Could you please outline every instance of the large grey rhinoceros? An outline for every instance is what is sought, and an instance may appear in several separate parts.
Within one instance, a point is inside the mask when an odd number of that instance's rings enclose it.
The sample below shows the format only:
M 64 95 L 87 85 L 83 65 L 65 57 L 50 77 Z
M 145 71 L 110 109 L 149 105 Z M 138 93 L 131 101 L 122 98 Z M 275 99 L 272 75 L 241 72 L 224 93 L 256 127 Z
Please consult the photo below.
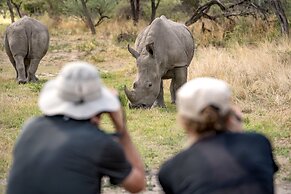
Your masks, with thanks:
M 41 59 L 44 57 L 48 49 L 49 43 L 49 35 L 47 27 L 38 21 L 30 17 L 24 16 L 24 17 L 15 22 L 7 27 L 4 40 L 5 48 L 7 54 L 12 64 L 16 71 L 16 78 L 18 81 L 18 83 L 25 83 L 30 81 L 34 82 L 38 80 L 35 75 L 36 72 Z
M 175 94 L 178 88 L 187 81 L 187 69 L 193 57 L 194 51 L 194 41 L 192 35 L 185 25 L 171 21 L 164 16 L 159 17 L 161 18 L 157 18 L 138 35 L 135 44 L 136 50 L 128 46 L 128 50 L 136 59 L 138 71 L 137 73 L 137 77 L 133 85 L 133 90 L 129 91 L 125 85 L 124 91 L 130 102 L 129 105 L 132 108 L 149 108 L 154 106 L 164 107 L 163 86 L 163 79 L 172 79 L 170 87 L 171 97 L 172 103 L 175 103 Z

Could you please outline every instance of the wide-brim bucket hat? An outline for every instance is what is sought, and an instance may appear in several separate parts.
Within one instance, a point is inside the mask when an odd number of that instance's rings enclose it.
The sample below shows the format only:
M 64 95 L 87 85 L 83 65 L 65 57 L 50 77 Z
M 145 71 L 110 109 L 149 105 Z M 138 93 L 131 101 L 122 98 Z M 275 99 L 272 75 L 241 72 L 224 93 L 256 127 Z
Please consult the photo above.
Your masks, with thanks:
M 120 103 L 117 96 L 115 95 L 103 85 L 97 69 L 93 65 L 83 62 L 77 61 L 79 62 L 72 62 L 65 65 L 58 76 L 54 79 L 47 82 L 40 93 L 38 104 L 43 114 L 48 116 L 59 115 L 67 116 L 74 119 L 81 120 L 88 119 L 103 112 L 113 112 L 120 109 Z

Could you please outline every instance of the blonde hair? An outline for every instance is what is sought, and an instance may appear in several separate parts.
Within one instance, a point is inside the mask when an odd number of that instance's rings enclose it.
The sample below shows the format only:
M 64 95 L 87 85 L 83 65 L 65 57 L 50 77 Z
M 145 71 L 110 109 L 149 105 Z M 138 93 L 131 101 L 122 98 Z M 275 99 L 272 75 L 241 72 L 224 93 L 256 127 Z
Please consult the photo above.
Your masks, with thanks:
M 226 126 L 227 120 L 229 116 L 231 113 L 230 111 L 226 114 L 222 116 L 223 115 L 220 115 L 218 110 L 217 108 L 212 106 L 208 106 L 201 112 L 200 117 L 201 117 L 200 121 L 193 120 L 188 118 L 184 118 L 183 121 L 186 126 L 187 127 L 193 130 L 198 134 L 203 134 L 211 132 L 217 132 L 224 131 L 226 130 Z

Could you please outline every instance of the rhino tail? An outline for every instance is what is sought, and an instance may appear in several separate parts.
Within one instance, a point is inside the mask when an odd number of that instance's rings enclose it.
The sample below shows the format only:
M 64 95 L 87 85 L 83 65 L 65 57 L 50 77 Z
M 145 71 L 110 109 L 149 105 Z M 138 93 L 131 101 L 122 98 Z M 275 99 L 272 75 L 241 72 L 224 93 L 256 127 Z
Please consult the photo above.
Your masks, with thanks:
M 26 31 L 27 44 L 27 48 L 28 46 L 27 51 L 27 56 L 25 57 L 30 58 L 31 58 L 31 52 L 32 38 L 32 32 L 30 29 L 30 33 L 29 31 L 28 33 L 26 29 L 25 33 Z

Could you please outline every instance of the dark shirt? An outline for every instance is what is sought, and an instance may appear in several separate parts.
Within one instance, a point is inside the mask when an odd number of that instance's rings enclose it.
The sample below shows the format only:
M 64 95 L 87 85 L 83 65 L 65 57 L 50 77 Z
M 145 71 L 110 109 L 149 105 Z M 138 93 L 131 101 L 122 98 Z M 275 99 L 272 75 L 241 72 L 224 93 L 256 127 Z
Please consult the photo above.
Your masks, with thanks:
M 254 133 L 237 133 L 225 132 L 214 136 L 205 138 L 197 142 L 168 161 L 162 166 L 159 175 L 159 181 L 165 193 L 170 194 L 233 194 L 237 193 L 242 194 L 274 194 L 273 181 L 273 175 L 279 169 L 273 160 L 272 149 L 270 143 L 267 138 L 262 135 Z
M 131 170 L 131 166 L 126 159 L 123 149 L 111 136 L 105 133 L 100 130 L 88 120 L 84 120 L 80 121 L 71 119 L 67 119 L 62 116 L 56 116 L 50 117 L 44 116 L 33 119 L 23 128 L 23 132 L 18 140 L 14 149 L 14 160 L 12 168 L 9 175 L 8 182 L 7 194 L 96 194 L 100 193 L 101 178 L 108 175 L 110 182 L 115 185 L 120 184 L 129 174 Z

